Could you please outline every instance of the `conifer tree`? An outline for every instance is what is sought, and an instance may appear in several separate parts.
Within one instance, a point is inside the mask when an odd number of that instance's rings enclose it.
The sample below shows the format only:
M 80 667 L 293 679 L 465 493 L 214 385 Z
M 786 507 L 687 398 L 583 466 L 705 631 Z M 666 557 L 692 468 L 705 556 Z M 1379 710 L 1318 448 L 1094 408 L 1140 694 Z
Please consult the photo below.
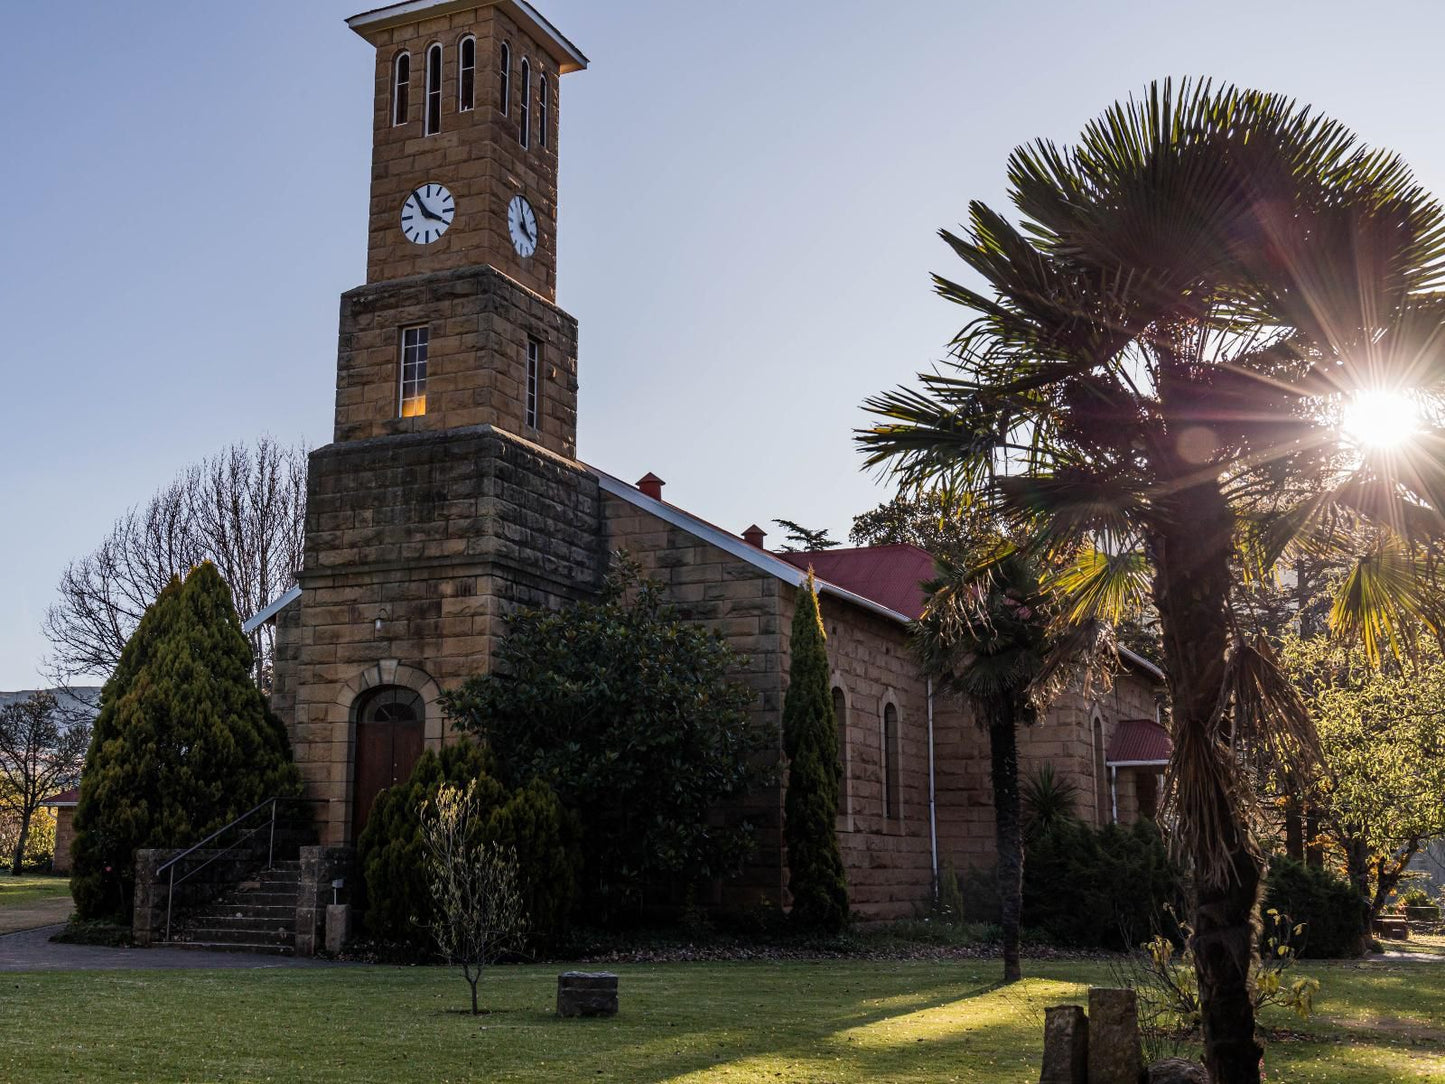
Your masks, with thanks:
M 142 848 L 179 848 L 195 843 L 270 796 L 298 796 L 301 784 L 283 724 L 272 714 L 252 678 L 252 648 L 241 628 L 229 589 L 213 565 L 206 562 L 192 569 L 184 582 L 174 577 L 143 615 L 103 693 L 83 773 L 76 817 L 72 889 L 79 917 L 128 920 L 132 909 L 135 850 Z
M 793 905 L 792 920 L 798 928 L 818 932 L 836 933 L 848 923 L 846 879 L 835 827 L 839 801 L 839 773 L 835 715 L 831 696 L 825 634 L 818 607 L 815 584 L 811 569 L 806 584 L 798 588 L 791 634 L 789 683 L 783 709 L 784 748 L 789 759 L 785 814 L 785 830 Z

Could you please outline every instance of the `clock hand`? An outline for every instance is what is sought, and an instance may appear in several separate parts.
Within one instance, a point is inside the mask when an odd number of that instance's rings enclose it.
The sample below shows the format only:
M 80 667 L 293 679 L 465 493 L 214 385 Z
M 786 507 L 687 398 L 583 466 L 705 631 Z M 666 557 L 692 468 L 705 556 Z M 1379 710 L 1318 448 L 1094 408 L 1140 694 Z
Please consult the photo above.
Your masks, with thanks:
M 414 190 L 412 197 L 423 217 L 436 221 L 443 221 L 442 217 L 434 213 L 426 206 L 422 200 L 419 190 Z

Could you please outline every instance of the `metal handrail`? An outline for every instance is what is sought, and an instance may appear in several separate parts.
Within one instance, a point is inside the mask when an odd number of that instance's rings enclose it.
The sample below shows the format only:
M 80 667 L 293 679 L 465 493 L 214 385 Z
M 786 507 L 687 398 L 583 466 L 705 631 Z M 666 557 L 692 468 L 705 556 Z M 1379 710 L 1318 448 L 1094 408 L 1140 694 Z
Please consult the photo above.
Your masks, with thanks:
M 260 811 L 269 807 L 269 835 L 266 868 L 271 868 L 274 862 L 274 854 L 277 806 L 283 801 L 314 802 L 318 799 L 297 797 L 289 798 L 274 796 L 263 801 L 156 868 L 155 879 L 169 870 L 165 933 L 164 940 L 170 940 L 175 885 L 182 883 L 249 840 L 266 825 L 259 824 L 249 829 L 228 846 L 209 856 L 206 860 L 177 878 L 176 870 L 179 863 L 244 822 Z

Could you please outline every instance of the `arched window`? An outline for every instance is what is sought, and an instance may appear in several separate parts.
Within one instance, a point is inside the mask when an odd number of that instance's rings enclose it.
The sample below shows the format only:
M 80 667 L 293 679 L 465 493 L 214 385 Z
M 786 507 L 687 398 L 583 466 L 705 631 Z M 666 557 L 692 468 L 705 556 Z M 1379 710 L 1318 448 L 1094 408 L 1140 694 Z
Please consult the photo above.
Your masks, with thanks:
M 393 71 L 393 97 L 392 122 L 394 126 L 405 124 L 409 119 L 410 53 L 403 51 L 395 57 Z
M 1092 768 L 1095 796 L 1095 822 L 1097 826 L 1102 827 L 1110 822 L 1110 799 L 1105 758 L 1104 725 L 1102 717 L 1096 711 L 1091 720 Z
M 847 726 L 847 705 L 844 690 L 840 687 L 834 687 L 832 691 L 832 699 L 835 716 L 839 773 L 839 813 L 846 816 L 850 812 L 849 797 L 849 783 Z
M 425 714 L 424 701 L 418 692 L 407 687 L 390 685 L 376 687 L 368 691 L 357 703 L 356 714 L 358 723 L 414 723 L 424 721 Z
M 538 137 L 539 145 L 544 148 L 548 146 L 549 134 L 549 81 L 543 72 L 539 77 L 539 93 L 538 97 L 539 111 L 539 130 Z
M 426 77 L 427 83 L 425 113 L 425 135 L 440 133 L 441 125 L 443 74 L 443 50 L 441 44 L 434 44 L 427 49 Z
M 891 702 L 884 707 L 882 740 L 884 816 L 890 820 L 899 820 L 901 813 L 899 728 L 897 710 Z
M 509 44 L 504 42 L 501 46 L 500 53 L 499 82 L 499 111 L 504 115 L 509 115 L 511 60 L 511 53 Z
M 476 39 L 469 35 L 460 40 L 458 51 L 458 112 L 473 111 L 475 99 Z
M 520 69 L 522 85 L 522 91 L 521 96 L 523 111 L 519 124 L 519 140 L 522 147 L 526 148 L 530 146 L 531 90 L 531 68 L 529 60 L 524 58 L 521 63 Z

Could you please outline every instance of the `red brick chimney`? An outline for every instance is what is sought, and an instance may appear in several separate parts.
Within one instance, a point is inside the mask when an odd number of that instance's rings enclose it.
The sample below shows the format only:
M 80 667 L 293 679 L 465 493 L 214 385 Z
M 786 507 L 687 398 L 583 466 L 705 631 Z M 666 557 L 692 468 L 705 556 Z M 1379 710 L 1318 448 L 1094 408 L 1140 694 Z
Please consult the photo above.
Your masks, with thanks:
M 742 538 L 749 544 L 760 549 L 764 549 L 764 541 L 767 533 L 755 524 L 749 527 L 742 532 Z
M 662 487 L 666 484 L 663 479 L 650 472 L 635 483 L 638 489 L 645 495 L 656 500 L 661 500 Z

